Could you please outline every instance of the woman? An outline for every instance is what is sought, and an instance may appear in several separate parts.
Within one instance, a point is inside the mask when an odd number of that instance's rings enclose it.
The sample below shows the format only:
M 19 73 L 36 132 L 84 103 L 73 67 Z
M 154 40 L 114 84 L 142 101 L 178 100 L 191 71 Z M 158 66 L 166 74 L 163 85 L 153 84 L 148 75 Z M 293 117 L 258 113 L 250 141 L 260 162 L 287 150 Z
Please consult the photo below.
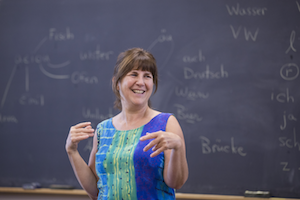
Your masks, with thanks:
M 151 108 L 149 99 L 152 94 L 154 85 L 156 93 L 158 80 L 156 62 L 151 53 L 139 48 L 132 48 L 120 54 L 117 60 L 112 81 L 112 86 L 113 90 L 116 95 L 115 107 L 121 110 L 119 114 L 98 124 L 97 129 L 93 129 L 90 122 L 79 123 L 71 128 L 66 143 L 66 150 L 75 174 L 82 187 L 86 190 L 91 199 L 175 199 L 175 194 L 174 189 L 179 189 L 186 181 L 188 177 L 188 168 L 186 159 L 185 144 L 183 134 L 180 125 L 173 115 L 166 113 L 162 113 Z M 79 142 L 93 136 L 93 148 L 91 152 L 88 165 L 84 161 L 77 150 L 77 146 Z

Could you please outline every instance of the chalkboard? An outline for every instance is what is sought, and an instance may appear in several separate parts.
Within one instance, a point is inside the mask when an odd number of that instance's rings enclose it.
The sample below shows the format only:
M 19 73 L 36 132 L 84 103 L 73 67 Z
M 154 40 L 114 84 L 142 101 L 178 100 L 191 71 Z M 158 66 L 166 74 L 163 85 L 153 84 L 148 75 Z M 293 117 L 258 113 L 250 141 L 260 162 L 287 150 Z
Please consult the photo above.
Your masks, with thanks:
M 119 113 L 113 107 L 114 95 L 111 89 L 111 78 L 116 59 L 120 52 L 133 47 L 140 47 L 148 50 L 156 57 L 159 70 L 159 84 L 157 93 L 152 97 L 153 107 L 161 111 L 174 113 L 181 125 L 185 136 L 190 176 L 185 185 L 176 192 L 203 194 L 243 195 L 245 190 L 253 190 L 270 191 L 272 196 L 300 198 L 300 79 L 299 75 L 300 57 L 300 0 L 251 0 L 246 1 L 232 0 L 163 0 L 126 0 L 1 0 L 0 5 L 0 158 L 0 186 L 13 187 L 21 187 L 24 183 L 39 182 L 44 187 L 54 184 L 67 184 L 80 188 L 69 163 L 64 147 L 70 126 L 83 121 L 91 121 L 94 127 L 101 121 Z M 91 149 L 92 139 L 80 143 L 80 153 L 87 161 Z

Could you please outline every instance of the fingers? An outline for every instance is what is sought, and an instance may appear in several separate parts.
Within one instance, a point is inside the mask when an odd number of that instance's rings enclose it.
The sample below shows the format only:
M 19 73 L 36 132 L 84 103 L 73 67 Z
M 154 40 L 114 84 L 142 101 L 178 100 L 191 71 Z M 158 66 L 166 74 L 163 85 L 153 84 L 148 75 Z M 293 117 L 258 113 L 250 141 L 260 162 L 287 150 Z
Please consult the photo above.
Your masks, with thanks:
M 92 123 L 88 122 L 83 122 L 71 127 L 70 129 L 70 133 L 69 134 L 71 138 L 71 141 L 75 143 L 93 136 L 94 134 L 94 130 L 90 124 Z
M 165 141 L 159 141 L 158 143 L 153 146 L 151 150 L 154 152 L 151 154 L 150 153 L 150 157 L 154 157 L 158 155 L 168 149 L 170 148 L 163 142 Z
M 156 150 L 151 154 L 150 153 L 150 157 L 152 157 L 152 158 L 159 155 L 161 153 L 165 151 L 166 149 L 163 147 L 160 148 Z
M 91 122 L 81 122 L 83 123 L 79 123 L 73 126 L 75 128 L 83 128 L 91 125 Z
M 163 134 L 165 133 L 161 131 L 158 132 L 150 133 L 140 138 L 141 141 L 149 140 L 150 139 L 155 139 L 151 141 L 144 147 L 143 151 L 145 152 L 151 149 L 151 147 L 153 152 L 150 156 L 150 157 L 154 157 L 158 155 L 164 151 L 168 149 L 167 140 Z
M 145 152 L 151 149 L 152 148 L 153 148 L 158 144 L 160 139 L 158 138 L 157 138 L 153 140 L 146 145 L 143 150 Z
M 180 137 L 179 136 L 175 134 L 170 132 L 158 131 L 159 132 L 149 133 L 148 133 L 144 136 L 140 138 L 141 141 L 145 141 L 150 139 L 154 139 L 148 143 L 144 148 L 143 151 L 145 152 L 151 149 L 152 148 L 153 153 L 149 156 L 154 157 L 158 155 L 164 151 L 168 149 L 177 149 L 181 146 L 182 142 Z
M 90 137 L 94 136 L 94 129 L 90 128 L 91 129 L 71 129 L 70 131 L 70 135 L 73 136 L 77 136 L 75 137 L 79 136 L 77 137 L 83 136 L 87 136 L 87 138 Z
M 83 140 L 88 139 L 88 138 L 94 136 L 91 134 L 82 133 L 78 133 L 76 134 L 72 134 L 70 135 L 70 139 L 72 143 L 78 143 Z
M 86 134 L 92 134 L 94 133 L 94 129 L 91 127 L 81 128 L 77 128 L 71 127 L 70 132 L 71 133 Z
M 82 122 L 71 127 L 68 135 L 65 147 L 68 154 L 69 154 L 73 153 L 77 151 L 78 143 L 81 141 L 94 136 L 94 130 L 91 125 L 91 122 Z
M 140 141 L 143 141 L 156 138 L 157 137 L 157 133 L 159 132 L 154 132 L 152 133 L 146 133 L 146 135 L 142 136 L 140 139 Z

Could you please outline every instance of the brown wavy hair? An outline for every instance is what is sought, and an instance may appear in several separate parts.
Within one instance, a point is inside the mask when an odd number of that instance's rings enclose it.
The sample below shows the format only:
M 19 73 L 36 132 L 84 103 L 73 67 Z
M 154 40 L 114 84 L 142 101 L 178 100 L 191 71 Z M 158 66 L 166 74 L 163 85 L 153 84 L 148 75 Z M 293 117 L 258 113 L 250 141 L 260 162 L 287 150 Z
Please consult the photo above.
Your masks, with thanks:
M 154 94 L 157 90 L 158 85 L 158 72 L 155 58 L 154 57 L 151 53 L 143 49 L 139 48 L 133 48 L 125 51 L 119 54 L 114 70 L 112 82 L 112 89 L 116 96 L 116 99 L 114 103 L 114 107 L 122 111 L 122 107 L 120 94 L 117 88 L 118 83 L 124 78 L 124 76 L 134 69 L 151 72 L 151 73 L 153 77 L 153 82 L 155 86 Z M 148 105 L 150 107 L 151 107 L 151 103 L 149 98 Z

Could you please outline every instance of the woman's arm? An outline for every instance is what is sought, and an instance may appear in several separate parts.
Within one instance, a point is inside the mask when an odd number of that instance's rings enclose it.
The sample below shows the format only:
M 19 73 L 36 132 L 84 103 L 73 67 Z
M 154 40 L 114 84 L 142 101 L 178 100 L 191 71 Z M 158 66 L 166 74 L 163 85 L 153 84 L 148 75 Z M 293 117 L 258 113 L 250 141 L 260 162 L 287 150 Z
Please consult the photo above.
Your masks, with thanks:
M 83 189 L 87 192 L 91 199 L 97 199 L 98 190 L 97 187 L 97 176 L 95 172 L 95 156 L 97 149 L 97 134 L 94 134 L 94 131 L 90 125 L 90 122 L 83 122 L 85 123 L 80 123 L 72 127 L 71 128 L 67 139 L 65 148 L 67 153 L 74 172 L 79 182 Z M 90 156 L 89 165 L 83 160 L 79 153 L 77 149 L 79 142 L 93 136 L 94 136 L 93 143 L 93 147 Z
M 170 116 L 166 128 L 166 132 L 169 132 L 174 134 L 179 137 L 178 138 L 174 137 L 174 141 L 176 141 L 177 145 L 172 149 L 165 150 L 164 152 L 165 158 L 164 179 L 164 180 L 168 186 L 177 189 L 181 188 L 188 178 L 188 166 L 186 156 L 186 151 L 185 142 L 182 130 L 178 122 L 174 116 Z
M 160 131 L 152 133 L 148 133 L 144 136 L 139 139 L 142 141 L 154 139 L 144 147 L 144 151 L 147 151 L 152 148 L 153 153 L 149 156 L 154 157 L 158 155 L 164 151 L 165 158 L 164 171 L 164 175 L 163 173 L 165 183 L 170 187 L 177 189 L 181 188 L 186 181 L 188 177 L 188 167 L 186 157 L 185 143 L 183 135 L 182 130 L 178 122 L 174 116 L 170 116 L 167 123 L 166 131 Z

